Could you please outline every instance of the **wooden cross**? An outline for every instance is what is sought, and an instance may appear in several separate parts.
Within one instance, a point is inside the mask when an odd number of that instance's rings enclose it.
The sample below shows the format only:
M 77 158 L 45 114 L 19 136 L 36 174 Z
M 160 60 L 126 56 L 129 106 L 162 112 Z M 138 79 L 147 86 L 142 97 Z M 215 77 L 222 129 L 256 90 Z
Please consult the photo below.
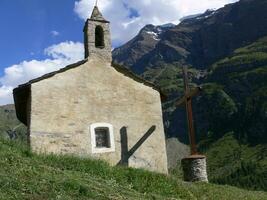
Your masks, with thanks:
M 191 155 L 196 155 L 198 154 L 196 144 L 195 134 L 193 117 L 192 102 L 192 97 L 193 97 L 199 94 L 202 89 L 200 88 L 202 87 L 197 87 L 192 90 L 190 90 L 189 85 L 188 74 L 187 67 L 183 67 L 183 71 L 184 87 L 184 94 L 183 98 L 182 98 L 176 102 L 176 106 L 178 106 L 184 103 L 186 104 L 187 120 L 188 124 L 189 138 L 190 143 Z

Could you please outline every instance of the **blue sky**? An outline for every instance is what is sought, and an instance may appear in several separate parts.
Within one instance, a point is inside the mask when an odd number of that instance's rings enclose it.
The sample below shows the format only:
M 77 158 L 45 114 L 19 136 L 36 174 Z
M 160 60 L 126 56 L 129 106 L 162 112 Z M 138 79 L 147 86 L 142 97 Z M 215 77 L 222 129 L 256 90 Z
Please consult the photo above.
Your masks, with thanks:
M 84 58 L 83 37 L 83 28 L 85 20 L 89 17 L 96 0 L 0 0 L 0 101 L 0 105 L 13 103 L 12 92 L 13 88 L 32 79 L 60 68 Z M 128 41 L 135 36 L 142 27 L 148 24 L 161 25 L 161 24 L 170 23 L 178 24 L 180 18 L 185 16 L 204 12 L 207 9 L 216 9 L 238 0 L 99 0 L 98 6 L 104 15 L 105 18 L 111 22 L 112 44 L 114 48 Z
M 0 40 L 0 76 L 3 75 L 4 68 L 20 62 L 24 60 L 39 59 L 44 59 L 43 49 L 51 45 L 59 43 L 66 40 L 73 41 L 83 41 L 82 31 L 84 23 L 73 11 L 74 4 L 75 0 L 0 0 L 0 23 L 1 27 Z M 54 34 L 51 33 L 55 30 Z M 55 34 L 57 31 L 58 35 Z

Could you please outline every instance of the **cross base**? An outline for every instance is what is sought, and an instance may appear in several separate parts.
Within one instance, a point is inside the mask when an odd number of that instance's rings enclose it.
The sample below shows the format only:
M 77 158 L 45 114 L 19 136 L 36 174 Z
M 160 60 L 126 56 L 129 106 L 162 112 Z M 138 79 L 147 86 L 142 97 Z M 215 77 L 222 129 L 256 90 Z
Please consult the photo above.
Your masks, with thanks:
M 191 182 L 208 182 L 208 179 L 206 165 L 206 156 L 202 155 L 192 155 L 182 159 L 181 163 L 182 165 L 184 176 L 184 181 Z

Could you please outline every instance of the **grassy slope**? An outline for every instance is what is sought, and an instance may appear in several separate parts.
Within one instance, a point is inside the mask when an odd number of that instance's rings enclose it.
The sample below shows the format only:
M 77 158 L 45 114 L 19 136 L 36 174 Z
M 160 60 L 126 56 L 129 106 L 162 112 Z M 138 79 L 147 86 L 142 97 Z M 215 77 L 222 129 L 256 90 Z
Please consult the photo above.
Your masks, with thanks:
M 71 199 L 163 199 L 222 199 L 226 200 L 239 199 L 251 199 L 259 200 L 267 199 L 267 193 L 247 191 L 228 186 L 221 186 L 203 183 L 194 184 L 182 182 L 171 177 L 149 172 L 127 168 L 110 167 L 104 162 L 61 156 L 39 156 L 32 153 L 27 149 L 18 143 L 0 140 L 0 199 L 6 200 L 11 199 L 62 199 L 66 200 Z

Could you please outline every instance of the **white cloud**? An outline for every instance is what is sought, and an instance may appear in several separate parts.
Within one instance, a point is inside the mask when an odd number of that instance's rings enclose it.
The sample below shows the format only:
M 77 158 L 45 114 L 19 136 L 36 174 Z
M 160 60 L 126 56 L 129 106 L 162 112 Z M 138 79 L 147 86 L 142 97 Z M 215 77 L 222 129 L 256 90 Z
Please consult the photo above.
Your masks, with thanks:
M 188 15 L 201 13 L 209 9 L 216 9 L 221 7 L 228 3 L 236 2 L 238 0 L 126 0 L 102 0 L 98 3 L 100 9 L 106 18 L 107 20 L 111 21 L 112 31 L 112 35 L 113 45 L 117 45 L 125 42 L 134 37 L 141 28 L 147 24 L 151 24 L 158 25 L 168 23 L 173 23 L 178 24 L 180 18 Z M 94 0 L 80 0 L 75 2 L 75 6 L 74 10 L 78 15 L 82 19 L 87 19 L 90 15 L 94 4 Z M 136 17 L 135 12 L 139 13 Z
M 13 89 L 12 87 L 2 86 L 0 88 L 0 105 L 3 105 L 13 102 L 12 95 L 12 89 Z
M 64 60 L 64 59 L 70 61 L 68 62 L 76 61 L 80 59 L 82 59 L 84 49 L 84 45 L 82 43 L 78 42 L 77 43 L 70 41 L 66 42 L 64 42 L 59 44 L 53 45 L 45 49 L 44 52 L 46 55 L 50 56 L 55 59 Z
M 60 33 L 57 31 L 54 30 L 50 32 L 51 35 L 55 37 L 59 35 Z
M 84 53 L 84 48 L 82 43 L 69 41 L 54 45 L 49 47 L 44 50 L 44 54 L 51 58 L 43 60 L 38 60 L 24 61 L 18 64 L 13 65 L 4 69 L 4 77 L 0 77 L 0 105 L 11 103 L 13 103 L 12 92 L 13 88 L 34 78 L 36 78 L 45 74 L 59 69 L 67 65 L 83 59 Z

